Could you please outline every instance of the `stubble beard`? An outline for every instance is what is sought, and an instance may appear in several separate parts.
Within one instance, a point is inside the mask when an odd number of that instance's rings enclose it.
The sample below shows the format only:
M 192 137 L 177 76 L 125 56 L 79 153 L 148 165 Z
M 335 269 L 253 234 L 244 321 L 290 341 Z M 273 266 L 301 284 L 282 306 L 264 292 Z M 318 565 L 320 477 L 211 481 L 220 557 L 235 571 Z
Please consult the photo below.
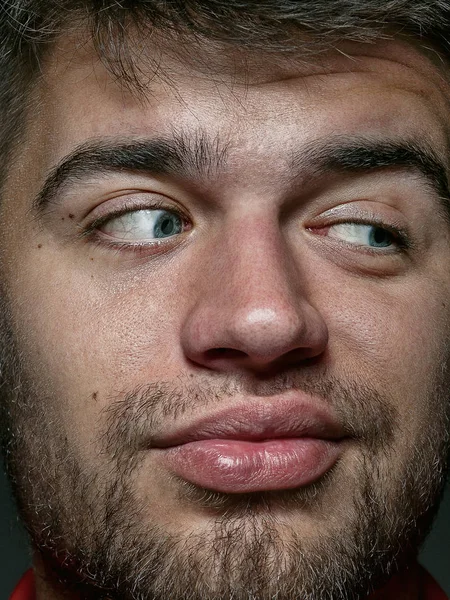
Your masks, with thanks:
M 136 479 L 142 459 L 136 450 L 142 432 L 171 415 L 183 412 L 194 401 L 222 401 L 227 390 L 177 386 L 167 383 L 155 383 L 111 401 L 102 437 L 107 464 L 102 472 L 92 472 L 71 445 L 59 419 L 48 413 L 49 400 L 28 376 L 10 328 L 3 326 L 1 422 L 5 463 L 19 511 L 51 583 L 77 598 L 96 600 L 355 600 L 365 597 L 413 560 L 433 521 L 444 486 L 449 447 L 448 434 L 449 412 L 446 390 L 449 382 L 447 356 L 436 372 L 428 402 L 430 416 L 399 471 L 398 482 L 389 481 L 380 464 L 392 459 L 392 442 L 398 435 L 398 417 L 389 402 L 361 381 L 345 382 L 317 374 L 279 379 L 280 388 L 295 387 L 328 399 L 359 442 L 359 460 L 355 471 L 348 475 L 353 488 L 345 507 L 340 507 L 340 523 L 329 524 L 323 514 L 315 537 L 307 539 L 281 521 L 279 512 L 319 510 L 346 470 L 339 463 L 317 483 L 289 492 L 233 496 L 200 490 L 188 484 L 180 485 L 179 502 L 209 513 L 209 525 L 199 533 L 176 534 L 149 520 L 151 509 L 137 493 Z M 140 422 L 135 417 L 139 406 Z

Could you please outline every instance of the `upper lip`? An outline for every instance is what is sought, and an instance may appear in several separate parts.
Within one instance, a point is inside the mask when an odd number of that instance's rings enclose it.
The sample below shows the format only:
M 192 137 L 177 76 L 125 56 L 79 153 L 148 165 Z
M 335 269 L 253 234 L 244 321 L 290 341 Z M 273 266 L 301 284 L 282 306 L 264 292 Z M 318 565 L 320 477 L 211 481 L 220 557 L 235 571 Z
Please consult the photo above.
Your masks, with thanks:
M 152 436 L 151 447 L 164 448 L 176 446 L 195 441 L 214 439 L 257 441 L 269 439 L 300 437 L 306 437 L 330 440 L 339 440 L 346 436 L 346 432 L 328 406 L 324 405 L 322 401 L 318 401 L 311 398 L 302 396 L 286 399 L 266 398 L 255 401 L 245 401 L 233 405 L 212 414 L 198 418 L 187 425 L 183 425 L 161 435 Z

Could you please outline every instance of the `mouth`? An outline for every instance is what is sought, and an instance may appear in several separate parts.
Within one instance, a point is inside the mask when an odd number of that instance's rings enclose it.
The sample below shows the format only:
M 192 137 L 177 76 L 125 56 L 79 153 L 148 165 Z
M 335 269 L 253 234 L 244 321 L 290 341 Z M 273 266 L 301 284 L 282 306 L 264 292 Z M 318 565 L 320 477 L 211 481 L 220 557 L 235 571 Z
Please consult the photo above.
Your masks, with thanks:
M 242 403 L 197 420 L 179 429 L 151 440 L 151 448 L 157 449 L 164 465 L 172 474 L 192 484 L 212 491 L 233 494 L 287 490 L 305 486 L 317 481 L 334 466 L 343 452 L 345 433 L 336 418 L 326 406 L 306 397 L 288 399 L 267 399 Z

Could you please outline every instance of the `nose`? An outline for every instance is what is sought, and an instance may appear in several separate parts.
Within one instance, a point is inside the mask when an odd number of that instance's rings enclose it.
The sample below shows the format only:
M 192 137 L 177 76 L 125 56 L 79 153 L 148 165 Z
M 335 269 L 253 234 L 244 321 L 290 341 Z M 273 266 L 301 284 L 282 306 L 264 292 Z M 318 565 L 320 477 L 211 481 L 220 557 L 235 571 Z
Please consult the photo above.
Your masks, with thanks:
M 266 225 L 252 227 L 248 221 L 244 227 L 234 226 L 231 231 L 224 230 L 211 250 L 204 252 L 197 265 L 201 270 L 201 275 L 196 280 L 195 299 L 182 326 L 181 341 L 185 357 L 199 367 L 224 372 L 239 370 L 263 371 L 294 364 L 321 355 L 327 346 L 328 330 L 323 317 L 308 296 L 306 281 L 303 280 L 300 267 L 293 258 L 277 227 Z

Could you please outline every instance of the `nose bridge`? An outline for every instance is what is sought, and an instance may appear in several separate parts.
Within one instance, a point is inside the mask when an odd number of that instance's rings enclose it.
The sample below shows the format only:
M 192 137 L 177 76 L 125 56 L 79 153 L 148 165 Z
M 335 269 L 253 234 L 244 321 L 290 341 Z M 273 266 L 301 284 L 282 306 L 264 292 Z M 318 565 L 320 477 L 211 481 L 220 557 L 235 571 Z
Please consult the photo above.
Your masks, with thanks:
M 219 292 L 225 302 L 235 311 L 242 311 L 250 313 L 273 310 L 286 310 L 295 303 L 294 282 L 296 278 L 294 272 L 296 268 L 293 262 L 289 260 L 289 253 L 275 220 L 258 216 L 246 216 L 225 230 L 224 251 L 216 257 L 222 262 L 220 271 L 223 281 L 216 281 L 220 286 Z

